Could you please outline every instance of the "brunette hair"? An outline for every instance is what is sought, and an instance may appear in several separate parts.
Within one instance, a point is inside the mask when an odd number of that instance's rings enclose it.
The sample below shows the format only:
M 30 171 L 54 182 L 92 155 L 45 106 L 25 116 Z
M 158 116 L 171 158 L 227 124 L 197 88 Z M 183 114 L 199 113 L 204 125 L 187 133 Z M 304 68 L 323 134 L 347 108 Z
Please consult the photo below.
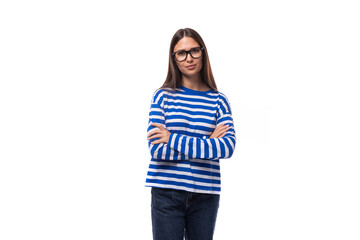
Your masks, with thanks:
M 172 55 L 175 46 L 179 40 L 186 36 L 191 37 L 198 42 L 201 47 L 203 47 L 202 66 L 201 72 L 202 80 L 210 89 L 217 91 L 217 87 L 213 76 L 209 59 L 206 46 L 203 40 L 199 34 L 194 30 L 190 28 L 185 28 L 183 29 L 179 29 L 174 35 L 172 39 L 170 44 L 169 55 L 169 62 L 168 73 L 165 81 L 161 88 L 170 88 L 174 90 L 180 87 L 181 83 L 182 74 L 178 68 L 174 58 Z

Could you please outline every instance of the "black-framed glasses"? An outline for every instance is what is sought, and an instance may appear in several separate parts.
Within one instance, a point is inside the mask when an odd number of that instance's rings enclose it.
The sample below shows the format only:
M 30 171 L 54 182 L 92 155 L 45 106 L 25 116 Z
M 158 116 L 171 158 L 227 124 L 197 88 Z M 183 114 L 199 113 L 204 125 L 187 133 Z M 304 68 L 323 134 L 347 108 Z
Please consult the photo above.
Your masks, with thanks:
M 196 59 L 201 57 L 204 48 L 202 47 L 196 47 L 194 48 L 193 48 L 188 51 L 182 50 L 175 52 L 172 53 L 173 56 L 175 56 L 175 60 L 179 62 L 180 62 L 184 61 L 187 57 L 190 52 L 191 57 Z

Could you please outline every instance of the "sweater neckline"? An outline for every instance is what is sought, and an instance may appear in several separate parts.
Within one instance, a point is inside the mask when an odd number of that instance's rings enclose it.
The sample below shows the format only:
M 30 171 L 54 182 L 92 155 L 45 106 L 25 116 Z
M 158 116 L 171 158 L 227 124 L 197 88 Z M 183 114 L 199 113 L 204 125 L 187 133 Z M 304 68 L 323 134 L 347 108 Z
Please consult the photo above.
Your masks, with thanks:
M 201 91 L 195 90 L 185 87 L 182 85 L 180 85 L 180 89 L 184 90 L 186 92 L 198 94 L 205 94 L 209 93 L 213 91 L 212 89 L 205 91 Z

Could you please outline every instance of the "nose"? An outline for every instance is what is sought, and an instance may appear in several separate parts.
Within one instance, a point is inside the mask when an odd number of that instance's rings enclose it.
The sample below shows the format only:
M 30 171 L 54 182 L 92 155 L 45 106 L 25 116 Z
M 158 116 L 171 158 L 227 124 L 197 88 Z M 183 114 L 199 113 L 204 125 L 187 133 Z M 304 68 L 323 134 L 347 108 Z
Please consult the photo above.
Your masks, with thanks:
M 193 59 L 190 53 L 188 53 L 186 57 L 186 61 L 191 61 L 189 62 L 193 61 Z

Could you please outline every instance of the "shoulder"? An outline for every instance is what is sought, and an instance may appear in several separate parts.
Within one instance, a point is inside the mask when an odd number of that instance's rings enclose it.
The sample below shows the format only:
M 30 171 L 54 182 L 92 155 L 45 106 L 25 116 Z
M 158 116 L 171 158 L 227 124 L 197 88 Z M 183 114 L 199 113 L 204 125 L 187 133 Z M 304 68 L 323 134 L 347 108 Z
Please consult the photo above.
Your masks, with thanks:
M 228 99 L 225 93 L 224 93 L 220 91 L 217 92 L 217 93 L 219 97 L 219 99 L 221 99 L 227 101 L 228 101 Z
M 223 102 L 227 104 L 228 105 L 229 104 L 229 100 L 227 96 L 226 97 L 225 93 L 218 91 L 218 94 L 219 102 Z
M 170 88 L 158 88 L 153 92 L 152 101 L 154 103 L 161 103 L 163 101 L 164 97 L 166 97 L 171 90 Z
M 229 100 L 227 96 L 222 92 L 218 91 L 218 98 L 219 108 L 223 108 L 227 112 L 231 111 L 230 101 Z

